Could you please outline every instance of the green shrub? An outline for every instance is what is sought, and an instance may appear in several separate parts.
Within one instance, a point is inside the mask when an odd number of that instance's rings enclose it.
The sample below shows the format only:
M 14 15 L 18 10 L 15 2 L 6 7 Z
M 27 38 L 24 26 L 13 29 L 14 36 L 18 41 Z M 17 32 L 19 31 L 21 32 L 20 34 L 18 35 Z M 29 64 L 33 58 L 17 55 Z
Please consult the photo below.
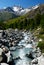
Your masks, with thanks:
M 39 47 L 43 53 L 44 51 L 44 42 L 42 41 L 43 42 L 39 42 L 37 47 Z

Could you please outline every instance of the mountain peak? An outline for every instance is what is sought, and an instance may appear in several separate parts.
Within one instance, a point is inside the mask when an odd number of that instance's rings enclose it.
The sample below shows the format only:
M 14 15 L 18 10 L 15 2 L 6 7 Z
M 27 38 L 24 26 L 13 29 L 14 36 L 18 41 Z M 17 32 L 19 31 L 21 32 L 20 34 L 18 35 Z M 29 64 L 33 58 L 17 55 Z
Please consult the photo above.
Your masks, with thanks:
M 22 8 L 18 6 L 13 6 L 13 10 L 16 11 L 22 10 Z

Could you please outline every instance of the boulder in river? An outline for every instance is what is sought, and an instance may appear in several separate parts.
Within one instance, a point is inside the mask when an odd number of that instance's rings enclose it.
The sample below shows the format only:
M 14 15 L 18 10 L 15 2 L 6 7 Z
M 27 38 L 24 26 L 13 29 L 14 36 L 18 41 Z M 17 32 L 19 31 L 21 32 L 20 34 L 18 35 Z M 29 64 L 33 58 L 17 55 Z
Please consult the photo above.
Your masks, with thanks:
M 1 63 L 0 65 L 9 65 L 6 63 Z
M 18 57 L 16 58 L 14 59 L 17 60 L 21 59 L 22 58 Z
M 2 55 L 3 50 L 0 48 L 0 62 L 1 62 L 3 58 Z
M 32 59 L 32 64 L 38 64 L 38 59 L 34 59 L 33 61 Z
M 32 53 L 28 54 L 26 54 L 27 57 L 33 59 L 35 58 L 33 57 Z

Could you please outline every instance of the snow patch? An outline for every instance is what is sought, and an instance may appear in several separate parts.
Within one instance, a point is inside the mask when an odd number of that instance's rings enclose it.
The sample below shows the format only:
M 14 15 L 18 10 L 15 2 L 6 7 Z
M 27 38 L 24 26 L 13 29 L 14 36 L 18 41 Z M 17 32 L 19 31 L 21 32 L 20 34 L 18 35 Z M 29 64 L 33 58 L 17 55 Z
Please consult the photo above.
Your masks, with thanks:
M 36 9 L 40 6 L 37 5 L 35 6 L 33 6 L 32 9 Z

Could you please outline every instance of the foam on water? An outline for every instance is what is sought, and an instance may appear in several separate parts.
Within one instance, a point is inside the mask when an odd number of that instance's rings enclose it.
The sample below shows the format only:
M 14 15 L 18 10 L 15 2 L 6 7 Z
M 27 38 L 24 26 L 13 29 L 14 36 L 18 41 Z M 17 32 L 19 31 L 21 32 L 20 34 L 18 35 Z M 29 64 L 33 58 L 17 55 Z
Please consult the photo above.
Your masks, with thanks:
M 22 46 L 23 45 L 25 47 L 15 50 L 17 51 L 12 52 L 14 57 L 20 57 L 22 59 L 17 60 L 16 64 L 14 65 L 30 65 L 31 61 L 31 59 L 27 57 L 26 58 L 26 54 L 28 54 L 32 51 L 32 44 L 27 44 L 27 40 L 28 41 L 30 42 L 30 40 L 29 40 L 31 36 L 31 34 L 24 33 L 24 39 L 19 42 L 18 46 Z M 33 42 L 32 41 L 33 45 L 35 45 L 35 42 Z

